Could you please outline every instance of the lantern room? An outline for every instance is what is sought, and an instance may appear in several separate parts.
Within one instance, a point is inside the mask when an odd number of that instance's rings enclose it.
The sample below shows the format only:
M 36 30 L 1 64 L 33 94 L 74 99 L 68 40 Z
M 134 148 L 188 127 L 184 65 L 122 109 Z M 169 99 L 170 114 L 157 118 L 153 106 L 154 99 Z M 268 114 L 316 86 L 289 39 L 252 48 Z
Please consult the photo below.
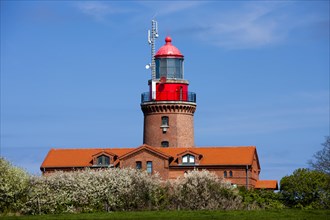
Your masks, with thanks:
M 167 36 L 165 39 L 165 45 L 162 46 L 153 57 L 155 62 L 155 67 L 154 65 L 155 73 L 155 78 L 149 79 L 149 92 L 142 94 L 142 98 L 141 102 L 160 101 L 171 101 L 196 102 L 196 94 L 188 91 L 189 82 L 184 79 L 184 65 L 183 67 L 184 58 L 183 54 L 173 45 L 171 37 Z
M 156 79 L 162 79 L 160 78 L 164 77 L 167 79 L 182 79 L 184 78 L 183 67 L 183 57 L 184 57 L 181 53 L 176 47 L 172 45 L 172 41 L 171 37 L 167 36 L 165 39 L 165 45 L 161 47 L 155 55 L 156 73 Z

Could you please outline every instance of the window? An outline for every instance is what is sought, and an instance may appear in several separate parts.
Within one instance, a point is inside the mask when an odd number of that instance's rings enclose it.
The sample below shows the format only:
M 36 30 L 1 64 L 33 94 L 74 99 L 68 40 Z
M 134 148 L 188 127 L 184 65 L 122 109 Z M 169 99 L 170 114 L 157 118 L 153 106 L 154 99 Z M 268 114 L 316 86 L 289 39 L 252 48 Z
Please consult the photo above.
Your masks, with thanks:
M 185 164 L 194 164 L 195 162 L 195 157 L 192 155 L 188 154 L 182 157 L 182 163 Z
M 169 126 L 169 120 L 168 116 L 162 116 L 161 120 L 162 118 L 162 124 L 160 125 L 165 126 Z
M 136 169 L 140 170 L 141 168 L 142 170 L 142 162 L 140 161 L 136 161 Z
M 224 178 L 227 178 L 227 171 L 224 171 Z
M 109 165 L 110 163 L 110 158 L 108 156 L 102 155 L 101 157 L 100 155 L 97 159 L 97 165 Z
M 162 147 L 169 147 L 169 142 L 167 141 L 162 141 L 161 144 Z
M 183 79 L 183 59 L 177 58 L 158 58 L 155 60 L 156 68 L 156 78 L 159 79 L 164 76 L 167 78 L 172 79 Z
M 147 173 L 150 174 L 152 173 L 152 161 L 148 161 L 147 164 Z
M 161 127 L 163 131 L 163 133 L 166 133 L 168 128 L 169 128 L 169 117 L 167 116 L 162 116 L 161 119 L 161 124 L 160 128 Z
M 229 177 L 233 177 L 233 172 L 231 171 L 229 171 Z

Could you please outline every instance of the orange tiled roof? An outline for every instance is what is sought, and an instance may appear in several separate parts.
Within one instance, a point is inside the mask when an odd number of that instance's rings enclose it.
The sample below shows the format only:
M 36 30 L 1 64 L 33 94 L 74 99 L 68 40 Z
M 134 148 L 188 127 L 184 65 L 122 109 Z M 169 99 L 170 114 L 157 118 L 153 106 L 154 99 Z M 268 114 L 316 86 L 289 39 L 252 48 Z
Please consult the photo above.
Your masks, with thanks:
M 195 153 L 202 155 L 202 158 L 199 165 L 251 165 L 253 161 L 254 154 L 257 154 L 256 147 L 252 146 L 243 146 L 239 147 L 205 147 L 183 148 L 157 148 L 158 150 L 170 155 L 175 158 L 181 153 L 185 151 L 189 150 Z
M 255 188 L 258 189 L 271 189 L 276 190 L 278 189 L 278 185 L 277 180 L 258 180 L 256 183 Z
M 114 154 L 118 156 L 124 155 L 125 154 L 133 150 L 135 148 L 95 148 L 91 149 L 87 148 L 86 149 L 82 148 L 78 149 L 51 149 L 48 153 L 41 166 L 42 168 L 53 167 L 84 167 L 91 166 L 92 164 L 93 155 L 95 155 L 103 151 L 110 154 Z
M 146 146 L 148 145 L 143 145 L 138 148 L 103 148 L 83 149 L 51 149 L 42 164 L 40 168 L 55 167 L 87 167 L 92 165 L 93 156 L 103 151 L 109 154 L 113 154 L 119 157 L 131 154 L 131 152 L 134 152 L 138 149 L 144 149 L 142 148 L 150 149 L 154 149 L 165 156 L 172 157 L 175 159 L 182 153 L 186 151 L 191 151 L 202 156 L 201 160 L 199 165 L 251 165 L 253 161 L 254 153 L 257 157 L 256 147 L 252 146 L 242 147 L 204 147 L 182 148 L 165 148 Z M 171 163 L 171 165 L 175 165 L 175 163 Z

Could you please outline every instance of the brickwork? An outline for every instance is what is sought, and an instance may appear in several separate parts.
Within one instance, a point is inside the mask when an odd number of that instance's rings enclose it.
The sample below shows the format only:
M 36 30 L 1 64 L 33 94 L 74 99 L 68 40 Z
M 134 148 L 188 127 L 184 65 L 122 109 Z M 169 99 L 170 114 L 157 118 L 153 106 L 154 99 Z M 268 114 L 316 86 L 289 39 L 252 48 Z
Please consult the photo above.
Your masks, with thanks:
M 194 103 L 180 102 L 163 102 L 159 103 L 155 102 L 141 105 L 142 110 L 144 114 L 144 128 L 143 143 L 152 146 L 158 147 L 162 147 L 161 144 L 164 141 L 168 141 L 170 147 L 194 147 L 194 123 L 193 116 L 196 106 Z M 169 126 L 165 130 L 161 127 L 162 125 L 162 117 L 166 115 L 169 119 Z
M 138 153 L 131 155 L 124 159 L 120 161 L 120 167 L 122 168 L 126 168 L 130 167 L 131 168 L 136 168 L 136 161 L 140 161 L 142 165 L 142 170 L 147 170 L 147 162 L 150 161 L 152 162 L 152 174 L 159 173 L 161 178 L 164 180 L 168 179 L 168 160 L 165 159 L 154 153 L 145 150 Z
M 252 165 L 250 169 L 251 184 L 255 186 L 256 183 L 259 179 L 260 169 L 258 167 L 258 159 L 256 154 L 255 153 L 253 160 Z
M 251 171 L 249 168 L 248 173 L 248 184 L 246 181 L 246 168 L 245 166 L 237 167 L 232 167 L 220 166 L 209 168 L 207 168 L 199 167 L 194 167 L 200 170 L 206 169 L 207 170 L 213 173 L 214 173 L 221 178 L 223 178 L 238 186 L 242 186 L 246 187 L 247 184 L 249 189 L 250 188 L 254 188 L 254 187 L 256 183 L 256 178 L 251 176 Z M 170 179 L 175 179 L 182 175 L 186 172 L 195 168 L 193 167 L 186 167 L 182 167 L 170 168 L 168 175 L 169 180 Z M 224 171 L 227 171 L 227 176 L 225 179 L 224 175 Z M 232 177 L 230 177 L 229 172 L 232 171 Z
M 211 172 L 213 172 L 215 173 L 220 177 L 224 178 L 234 184 L 238 185 L 239 186 L 244 186 L 248 185 L 248 188 L 254 187 L 255 185 L 256 180 L 251 175 L 251 171 L 252 170 L 248 169 L 248 172 L 246 172 L 246 167 L 244 166 L 240 166 L 242 167 L 227 167 L 215 169 L 207 169 Z M 225 178 L 224 175 L 224 171 L 227 171 L 227 177 Z M 229 174 L 230 171 L 232 171 L 232 178 Z M 246 179 L 246 173 L 249 173 L 248 174 L 248 179 Z
M 147 161 L 152 161 L 152 174 L 159 173 L 160 177 L 164 180 L 171 179 L 173 180 L 181 176 L 186 172 L 195 168 L 193 167 L 180 167 L 170 168 L 167 160 L 149 152 L 145 151 L 143 152 L 124 159 L 120 163 L 120 168 L 136 168 L 136 162 L 140 161 L 142 166 L 141 170 L 147 170 Z M 224 178 L 224 171 L 227 171 L 227 176 L 226 180 L 230 181 L 232 184 L 236 184 L 239 186 L 246 186 L 246 168 L 242 167 L 229 167 L 220 166 L 212 168 L 207 168 L 208 171 L 215 173 L 218 177 Z M 70 172 L 83 169 L 85 168 L 47 168 L 43 174 L 48 175 L 58 170 Z M 258 176 L 253 176 L 249 168 L 248 175 L 249 173 L 248 184 L 248 188 L 254 188 L 258 179 Z M 229 171 L 232 171 L 233 175 L 231 178 L 229 175 Z M 197 169 L 203 170 L 203 167 Z

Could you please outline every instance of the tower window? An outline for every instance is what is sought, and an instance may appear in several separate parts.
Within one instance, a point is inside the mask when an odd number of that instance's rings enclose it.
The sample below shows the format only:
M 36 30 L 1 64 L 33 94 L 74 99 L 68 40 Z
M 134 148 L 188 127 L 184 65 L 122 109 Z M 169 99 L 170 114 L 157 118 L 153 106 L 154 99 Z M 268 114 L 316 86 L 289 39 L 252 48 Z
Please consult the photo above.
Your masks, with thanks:
M 162 116 L 162 126 L 169 126 L 169 120 L 168 116 Z
M 142 170 L 142 162 L 140 161 L 136 161 L 136 169 L 140 170 L 141 168 Z
M 162 141 L 161 144 L 162 147 L 169 147 L 169 142 L 167 141 Z
M 188 154 L 182 157 L 182 164 L 195 164 L 195 157 L 192 155 Z
M 224 178 L 227 178 L 227 171 L 224 171 Z
M 147 173 L 150 174 L 152 173 L 152 161 L 147 161 Z
M 110 165 L 110 158 L 108 156 L 102 155 L 101 157 L 100 155 L 97 159 L 97 165 Z
M 162 116 L 161 121 L 161 126 L 160 126 L 162 129 L 163 133 L 166 133 L 168 128 L 169 128 L 169 117 L 167 116 Z

